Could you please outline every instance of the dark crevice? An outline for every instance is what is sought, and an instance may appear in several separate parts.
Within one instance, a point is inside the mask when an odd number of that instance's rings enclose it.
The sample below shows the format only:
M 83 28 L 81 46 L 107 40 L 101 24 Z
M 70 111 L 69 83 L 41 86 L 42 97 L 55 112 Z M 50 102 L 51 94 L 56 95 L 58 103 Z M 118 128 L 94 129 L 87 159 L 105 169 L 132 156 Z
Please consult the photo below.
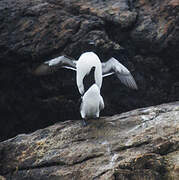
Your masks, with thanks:
M 82 138 L 80 139 L 76 139 L 78 140 L 71 141 L 71 143 L 78 142 L 83 142 L 87 140 L 87 139 Z
M 160 154 L 158 155 L 164 156 L 168 154 L 179 150 L 179 143 L 174 141 L 175 142 L 166 141 L 168 142 L 164 143 L 153 151 L 153 153 Z
M 99 178 L 107 172 L 110 170 L 107 170 L 100 173 L 100 174 L 94 177 L 93 176 L 93 180 L 97 180 Z
M 8 172 L 1 174 L 5 176 L 9 174 L 13 174 L 17 172 L 18 171 L 26 171 L 36 169 L 46 168 L 50 167 L 59 166 L 65 166 L 67 165 L 63 162 L 50 162 L 52 163 L 49 162 L 47 163 L 46 163 L 34 166 L 19 167 L 16 167 L 16 168 L 9 170 L 11 171 L 6 171 Z
M 55 162 L 50 162 L 34 166 L 20 167 L 15 168 L 17 169 L 11 169 L 11 171 L 9 171 L 1 175 L 6 175 L 14 173 L 17 171 L 26 171 L 36 169 L 51 167 L 58 166 L 71 166 L 82 163 L 89 160 L 97 158 L 102 156 L 104 154 L 98 154 L 100 155 L 95 155 L 87 157 L 77 162 L 72 163 L 74 164 L 69 164 L 61 161 Z
M 83 159 L 79 161 L 73 163 L 72 165 L 80 164 L 86 161 L 94 159 L 100 157 L 104 155 L 102 152 L 101 154 L 97 154 L 86 157 Z
M 124 146 L 118 147 L 113 150 L 114 152 L 118 152 L 129 149 L 137 147 L 142 147 L 140 146 L 146 145 L 150 143 L 149 139 L 148 141 L 134 143 L 133 145 L 128 146 Z
M 33 169 L 37 169 L 50 167 L 57 166 L 63 166 L 67 165 L 63 162 L 58 162 L 60 161 L 56 162 L 51 162 L 50 164 L 50 162 L 42 164 L 36 166 L 22 167 L 18 168 L 18 171 L 28 170 Z

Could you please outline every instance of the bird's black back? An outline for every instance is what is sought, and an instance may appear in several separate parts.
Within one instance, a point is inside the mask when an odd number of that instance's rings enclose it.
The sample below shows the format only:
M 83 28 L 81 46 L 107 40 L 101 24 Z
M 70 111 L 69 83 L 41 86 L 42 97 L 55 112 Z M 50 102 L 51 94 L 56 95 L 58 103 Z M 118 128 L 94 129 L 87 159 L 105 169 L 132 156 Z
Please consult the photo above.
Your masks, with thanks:
M 89 73 L 85 76 L 83 80 L 84 87 L 85 93 L 95 82 L 95 73 L 94 75 L 95 71 L 95 67 L 92 67 Z

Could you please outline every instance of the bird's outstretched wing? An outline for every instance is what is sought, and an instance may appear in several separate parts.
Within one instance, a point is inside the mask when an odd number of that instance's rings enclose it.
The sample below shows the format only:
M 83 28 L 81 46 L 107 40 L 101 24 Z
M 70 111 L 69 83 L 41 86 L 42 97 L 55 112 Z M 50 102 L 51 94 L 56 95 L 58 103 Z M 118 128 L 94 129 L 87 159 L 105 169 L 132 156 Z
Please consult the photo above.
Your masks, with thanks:
M 46 61 L 37 67 L 33 72 L 33 74 L 38 75 L 45 75 L 53 72 L 59 70 L 57 69 L 64 68 L 74 70 L 76 71 L 76 61 L 65 56 L 60 56 L 58 57 L 48 61 Z
M 107 62 L 103 62 L 102 65 L 102 73 L 103 77 L 110 76 L 108 75 L 116 74 L 116 75 L 120 80 L 120 81 L 128 87 L 134 89 L 138 89 L 137 85 L 133 77 L 128 69 L 117 60 L 116 59 L 112 57 L 113 58 L 110 58 Z

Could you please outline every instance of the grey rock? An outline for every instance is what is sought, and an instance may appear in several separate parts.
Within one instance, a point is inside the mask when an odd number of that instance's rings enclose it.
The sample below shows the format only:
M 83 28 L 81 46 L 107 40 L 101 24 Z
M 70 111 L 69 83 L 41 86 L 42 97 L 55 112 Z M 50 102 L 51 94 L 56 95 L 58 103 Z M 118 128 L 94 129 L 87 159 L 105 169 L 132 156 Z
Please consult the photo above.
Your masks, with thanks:
M 7 180 L 11 179 L 15 180 L 38 179 L 81 179 L 122 179 L 127 180 L 131 179 L 140 180 L 148 179 L 153 180 L 173 179 L 177 180 L 179 176 L 178 168 L 179 156 L 179 102 L 172 103 L 138 109 L 117 115 L 107 117 L 103 117 L 98 120 L 89 120 L 89 125 L 82 128 L 80 120 L 72 121 L 60 122 L 46 128 L 38 130 L 30 134 L 22 134 L 0 143 L 0 172 Z

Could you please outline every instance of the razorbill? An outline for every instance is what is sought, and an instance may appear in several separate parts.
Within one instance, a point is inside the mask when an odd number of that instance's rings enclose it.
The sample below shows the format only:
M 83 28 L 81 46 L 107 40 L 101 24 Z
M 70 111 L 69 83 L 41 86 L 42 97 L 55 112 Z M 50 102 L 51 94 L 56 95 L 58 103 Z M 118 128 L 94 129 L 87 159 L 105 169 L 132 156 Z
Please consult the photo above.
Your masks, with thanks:
M 87 125 L 85 120 L 91 118 L 99 118 L 100 111 L 104 108 L 104 104 L 102 96 L 100 94 L 100 89 L 96 83 L 95 82 L 95 71 L 96 67 L 94 66 L 93 66 L 88 74 L 83 78 L 84 92 L 85 92 L 82 97 L 81 95 L 80 102 L 80 113 L 83 121 L 83 126 Z
M 95 66 L 95 70 L 93 75 L 95 80 L 95 83 L 98 85 L 99 89 L 101 88 L 102 84 L 102 69 L 101 62 L 97 55 L 95 53 L 91 52 L 87 52 L 82 54 L 76 64 L 76 72 L 77 70 L 76 76 L 76 80 L 77 84 L 80 94 L 84 94 L 85 93 L 85 89 L 84 84 L 83 82 L 85 77 L 89 74 L 93 66 L 94 68 Z
M 39 66 L 35 69 L 34 74 L 39 75 L 47 74 L 51 72 L 55 71 L 61 68 L 65 68 L 77 71 L 76 76 L 76 80 L 79 92 L 82 96 L 85 92 L 85 90 L 83 82 L 84 77 L 88 74 L 93 66 L 95 67 L 95 74 L 94 72 L 95 78 L 95 82 L 98 86 L 100 90 L 102 83 L 103 76 L 104 77 L 106 77 L 114 74 L 120 79 L 123 84 L 130 88 L 134 89 L 138 89 L 137 85 L 133 77 L 128 69 L 124 66 L 116 59 L 112 57 L 108 61 L 104 62 L 101 63 L 100 59 L 99 58 L 94 52 L 84 52 L 77 61 L 72 58 L 71 58 L 64 56 L 60 56 L 54 59 L 45 62 Z
M 81 100 L 80 113 L 83 120 L 83 124 L 84 126 L 86 125 L 86 121 L 84 120 L 91 118 L 99 118 L 100 112 L 103 108 L 104 110 L 104 102 L 102 96 L 100 94 L 100 89 L 97 84 L 93 84 L 85 93 L 82 97 Z
M 79 58 L 78 61 L 73 60 L 68 57 L 64 56 L 60 56 L 56 58 L 45 62 L 35 69 L 34 74 L 39 75 L 44 75 L 57 70 L 60 68 L 65 68 L 69 69 L 74 70 L 77 72 L 76 75 L 76 82 L 80 93 L 82 96 L 85 92 L 85 89 L 83 81 L 86 76 L 90 73 L 92 67 L 95 67 L 95 73 L 94 71 L 95 79 L 95 83 L 99 86 L 97 87 L 101 88 L 102 82 L 102 69 L 101 62 L 97 55 L 95 53 L 91 52 L 85 52 L 87 53 L 83 53 Z

